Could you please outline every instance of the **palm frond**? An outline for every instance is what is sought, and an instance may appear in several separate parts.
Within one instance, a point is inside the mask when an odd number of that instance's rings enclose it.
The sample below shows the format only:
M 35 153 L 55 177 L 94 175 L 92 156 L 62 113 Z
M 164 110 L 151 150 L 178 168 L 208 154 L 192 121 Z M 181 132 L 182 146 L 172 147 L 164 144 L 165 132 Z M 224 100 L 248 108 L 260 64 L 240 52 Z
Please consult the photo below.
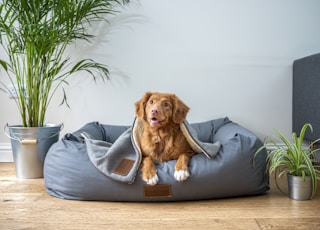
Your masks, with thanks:
M 23 126 L 43 126 L 44 121 L 47 108 L 53 96 L 62 85 L 68 83 L 68 78 L 80 71 L 86 72 L 94 81 L 98 77 L 104 80 L 110 80 L 110 75 L 107 66 L 96 62 L 91 59 L 83 59 L 74 64 L 70 59 L 65 57 L 65 50 L 71 44 L 81 40 L 91 42 L 96 35 L 89 33 L 89 29 L 93 24 L 93 22 L 102 21 L 107 22 L 107 16 L 116 13 L 115 6 L 123 6 L 130 0 L 50 0 L 46 1 L 40 0 L 2 0 L 0 4 L 0 43 L 9 57 L 9 62 L 0 59 L 0 67 L 5 70 L 12 84 L 16 85 L 20 96 L 14 100 L 19 108 Z M 67 94 L 63 88 L 63 103 L 67 104 Z M 0 84 L 0 89 L 6 91 L 2 84 Z

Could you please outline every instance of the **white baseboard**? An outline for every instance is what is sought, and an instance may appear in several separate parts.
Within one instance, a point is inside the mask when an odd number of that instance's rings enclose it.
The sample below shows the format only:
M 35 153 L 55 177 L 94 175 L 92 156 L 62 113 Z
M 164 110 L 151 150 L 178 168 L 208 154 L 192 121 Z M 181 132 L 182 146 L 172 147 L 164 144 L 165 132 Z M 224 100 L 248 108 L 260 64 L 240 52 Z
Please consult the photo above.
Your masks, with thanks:
M 13 157 L 12 153 L 11 144 L 9 143 L 0 143 L 0 162 L 13 162 Z

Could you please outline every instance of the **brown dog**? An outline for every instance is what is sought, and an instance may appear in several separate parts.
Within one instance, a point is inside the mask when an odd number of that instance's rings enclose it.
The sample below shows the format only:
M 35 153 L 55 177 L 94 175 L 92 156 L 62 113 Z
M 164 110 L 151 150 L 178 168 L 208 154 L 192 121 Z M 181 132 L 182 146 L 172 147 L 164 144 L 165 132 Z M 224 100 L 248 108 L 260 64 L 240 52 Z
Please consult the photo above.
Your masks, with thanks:
M 192 156 L 196 154 L 189 145 L 185 137 L 180 129 L 180 125 L 186 118 L 189 109 L 175 94 L 155 93 L 147 92 L 142 99 L 135 103 L 136 109 L 136 115 L 143 125 L 143 130 L 141 136 L 141 149 L 143 157 L 142 166 L 142 178 L 148 185 L 155 185 L 159 180 L 154 162 L 163 162 L 171 160 L 177 160 L 175 167 L 175 171 L 174 176 L 177 181 L 185 181 L 190 175 L 188 167 L 189 162 Z

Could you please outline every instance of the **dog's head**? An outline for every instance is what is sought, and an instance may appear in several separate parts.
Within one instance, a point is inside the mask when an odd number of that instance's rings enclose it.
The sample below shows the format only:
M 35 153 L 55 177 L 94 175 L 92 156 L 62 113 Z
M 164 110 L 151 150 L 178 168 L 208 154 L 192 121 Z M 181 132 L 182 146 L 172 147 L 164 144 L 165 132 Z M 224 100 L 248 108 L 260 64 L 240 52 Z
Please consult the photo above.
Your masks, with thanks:
M 136 111 L 136 115 L 139 119 L 143 119 L 147 122 L 153 127 L 159 127 L 164 126 L 170 123 L 181 124 L 186 118 L 187 114 L 190 108 L 182 102 L 175 94 L 160 93 L 156 92 L 155 93 L 147 92 L 144 97 L 135 103 Z

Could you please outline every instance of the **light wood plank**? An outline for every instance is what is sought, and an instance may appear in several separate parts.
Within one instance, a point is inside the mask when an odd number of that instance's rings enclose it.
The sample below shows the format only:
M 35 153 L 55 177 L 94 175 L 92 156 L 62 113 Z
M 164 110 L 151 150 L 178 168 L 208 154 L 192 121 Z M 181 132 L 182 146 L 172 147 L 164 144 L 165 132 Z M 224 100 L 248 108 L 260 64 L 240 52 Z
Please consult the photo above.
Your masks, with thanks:
M 320 225 L 320 196 L 319 192 L 313 200 L 307 201 L 295 201 L 290 199 L 285 195 L 272 188 L 268 193 L 258 196 L 186 202 L 172 202 L 150 203 L 78 201 L 63 200 L 51 196 L 46 192 L 43 179 L 33 179 L 23 180 L 15 178 L 14 163 L 0 163 L 0 229 L 167 229 L 287 229 L 318 229 Z

